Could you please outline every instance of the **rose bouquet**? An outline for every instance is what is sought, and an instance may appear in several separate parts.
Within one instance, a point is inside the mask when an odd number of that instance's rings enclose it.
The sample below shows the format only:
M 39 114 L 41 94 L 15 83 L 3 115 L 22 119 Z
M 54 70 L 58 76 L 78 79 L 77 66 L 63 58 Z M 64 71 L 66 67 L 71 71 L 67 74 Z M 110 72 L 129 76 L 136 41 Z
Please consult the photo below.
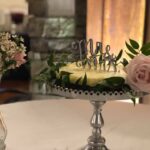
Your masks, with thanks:
M 7 70 L 11 69 L 15 69 L 15 68 L 20 66 L 21 65 L 26 62 L 24 58 L 26 56 L 25 51 L 26 51 L 26 47 L 24 45 L 24 40 L 20 37 L 16 35 L 12 35 L 9 33 L 0 33 L 0 73 L 1 75 L 5 73 Z

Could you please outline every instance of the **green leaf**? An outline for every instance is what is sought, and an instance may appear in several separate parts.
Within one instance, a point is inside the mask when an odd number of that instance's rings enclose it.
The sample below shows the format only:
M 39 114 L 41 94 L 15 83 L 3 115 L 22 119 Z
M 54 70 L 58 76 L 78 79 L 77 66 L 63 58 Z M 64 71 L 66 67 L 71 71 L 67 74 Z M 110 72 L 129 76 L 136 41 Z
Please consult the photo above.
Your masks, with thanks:
M 136 40 L 130 39 L 129 40 L 131 45 L 134 49 L 138 49 L 139 47 L 139 46 L 138 42 L 134 41 Z
M 123 61 L 121 63 L 124 65 L 122 66 L 126 66 L 128 63 L 127 59 L 123 58 Z
M 124 78 L 120 77 L 112 77 L 108 78 L 100 82 L 96 85 L 96 89 L 97 87 L 99 91 L 103 91 L 101 90 L 108 91 L 121 90 L 123 86 L 125 83 L 125 82 Z M 97 91 L 95 88 L 93 89 Z
M 64 86 L 69 84 L 70 82 L 70 80 L 69 75 L 63 75 L 62 78 L 62 85 Z
M 60 68 L 66 65 L 65 63 L 60 63 L 60 62 L 55 65 L 55 70 L 58 71 L 59 71 Z
M 51 78 L 52 79 L 56 78 L 56 72 L 52 70 L 50 70 L 49 75 Z
M 132 97 L 131 99 L 135 107 L 136 102 L 136 98 Z
M 127 52 L 126 53 L 132 60 L 135 56 Z
M 81 76 L 80 78 L 76 80 L 75 84 L 78 85 L 82 78 Z
M 148 50 L 143 50 L 142 53 L 143 54 L 147 56 L 149 56 L 150 54 L 150 49 L 146 49 Z
M 137 55 L 138 53 L 135 49 L 130 46 L 127 42 L 125 42 L 126 46 L 131 53 Z
M 135 95 L 132 95 L 134 94 L 130 91 L 132 90 L 130 86 L 128 84 L 124 84 L 122 90 L 125 92 L 123 93 L 127 93 L 126 94 L 132 101 L 135 106 L 136 103 L 136 99 Z
M 45 68 L 41 70 L 39 74 L 42 74 L 48 71 L 48 68 Z
M 123 51 L 124 50 L 120 50 L 119 54 L 117 55 L 116 60 L 117 61 L 122 57 Z
M 63 53 L 61 57 L 61 58 L 60 62 L 64 62 L 63 63 L 68 61 L 68 55 L 64 53 Z
M 54 55 L 55 54 L 51 53 L 48 58 L 47 62 L 48 66 L 53 66 L 54 64 Z
M 112 77 L 105 79 L 105 80 L 108 85 L 110 85 L 110 87 L 114 87 L 123 85 L 125 83 L 125 79 L 121 77 Z
M 82 85 L 83 87 L 87 85 L 87 76 L 85 72 L 85 75 L 83 79 Z
M 106 85 L 102 83 L 97 84 L 95 87 L 93 87 L 94 92 L 95 91 L 99 91 L 100 92 L 109 90 L 109 87 Z
M 143 45 L 141 49 L 140 48 L 141 52 L 147 50 L 149 50 L 150 48 L 150 42 L 148 43 Z
M 125 92 L 129 92 L 131 89 L 129 85 L 128 84 L 124 84 L 123 87 L 123 91 Z

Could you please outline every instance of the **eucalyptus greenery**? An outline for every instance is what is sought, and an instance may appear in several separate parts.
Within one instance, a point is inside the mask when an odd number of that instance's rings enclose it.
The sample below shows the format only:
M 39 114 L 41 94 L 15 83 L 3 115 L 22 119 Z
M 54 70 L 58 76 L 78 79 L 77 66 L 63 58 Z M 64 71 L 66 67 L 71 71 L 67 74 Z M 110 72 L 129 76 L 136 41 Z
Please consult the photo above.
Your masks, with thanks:
M 46 83 L 49 86 L 51 86 L 58 80 L 57 77 L 59 70 L 61 67 L 66 65 L 65 60 L 66 60 L 66 56 L 64 54 L 62 57 L 61 61 L 57 62 L 55 62 L 55 55 L 53 51 L 47 58 L 47 67 L 43 69 L 35 76 L 33 80 L 36 82 L 38 82 L 39 86 L 39 88 L 43 86 L 42 85 Z
M 137 55 L 140 54 L 144 54 L 142 55 L 149 56 L 150 54 L 150 42 L 142 45 L 141 48 L 138 42 L 132 39 L 131 40 L 130 38 L 128 43 L 126 42 L 125 42 L 127 50 L 125 51 L 129 58 L 132 59 Z M 125 58 L 123 58 L 122 64 L 125 66 L 129 63 L 127 59 Z

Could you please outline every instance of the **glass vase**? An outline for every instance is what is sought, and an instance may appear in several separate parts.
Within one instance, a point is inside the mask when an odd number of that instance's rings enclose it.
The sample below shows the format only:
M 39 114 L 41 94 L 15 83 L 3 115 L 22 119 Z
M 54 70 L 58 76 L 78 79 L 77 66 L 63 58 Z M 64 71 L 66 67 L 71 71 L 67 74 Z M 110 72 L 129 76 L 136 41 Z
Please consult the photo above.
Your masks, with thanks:
M 5 150 L 6 146 L 5 144 L 5 140 L 7 135 L 7 130 L 6 126 L 4 122 L 4 120 L 0 112 L 0 150 Z

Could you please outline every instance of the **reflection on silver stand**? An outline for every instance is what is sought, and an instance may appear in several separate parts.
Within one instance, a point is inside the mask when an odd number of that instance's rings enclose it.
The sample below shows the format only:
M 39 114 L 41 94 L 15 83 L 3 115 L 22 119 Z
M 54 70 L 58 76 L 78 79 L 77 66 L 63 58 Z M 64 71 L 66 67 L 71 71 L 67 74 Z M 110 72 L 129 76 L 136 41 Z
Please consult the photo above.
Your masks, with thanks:
M 101 133 L 101 129 L 104 125 L 104 121 L 101 113 L 102 109 L 103 104 L 104 106 L 105 101 L 90 101 L 91 103 L 94 107 L 94 112 L 91 119 L 91 126 L 93 127 L 92 134 L 88 139 L 88 144 L 81 150 L 108 150 L 108 149 L 105 144 L 105 139 L 106 138 L 102 137 Z

